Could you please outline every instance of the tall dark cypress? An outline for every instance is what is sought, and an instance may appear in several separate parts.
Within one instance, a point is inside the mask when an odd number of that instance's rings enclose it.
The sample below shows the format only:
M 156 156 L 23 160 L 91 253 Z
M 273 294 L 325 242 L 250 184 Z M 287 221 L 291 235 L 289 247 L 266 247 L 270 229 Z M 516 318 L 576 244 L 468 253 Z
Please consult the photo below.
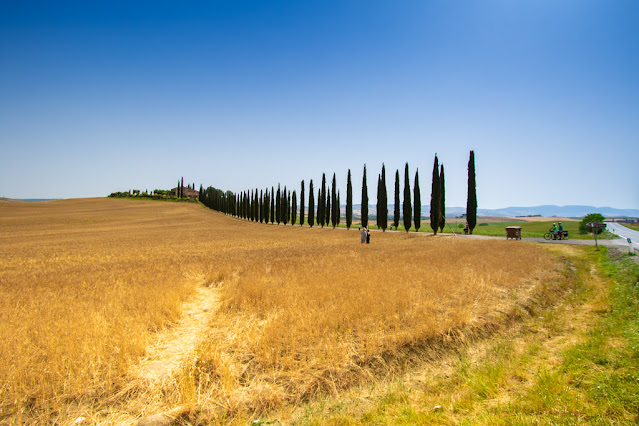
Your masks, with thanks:
M 184 192 L 183 177 L 181 178 L 180 193 L 180 198 L 183 198 L 184 196 Z
M 254 201 L 255 199 L 254 208 L 254 221 L 257 222 L 259 221 L 259 195 L 257 187 L 255 190 Z
M 275 211 L 276 221 L 278 225 L 281 223 L 281 200 L 282 196 L 281 193 L 280 186 L 278 183 L 278 188 L 276 198 Z
M 443 232 L 446 223 L 445 210 L 445 192 L 444 171 L 444 167 L 442 163 L 440 166 L 440 177 L 439 175 L 440 183 L 440 223 L 439 221 L 440 232 Z
M 264 197 L 263 190 L 260 190 L 259 207 L 259 222 L 262 223 L 263 223 L 264 217 L 264 208 L 263 210 L 264 202 Z
M 430 226 L 436 236 L 440 221 L 440 208 L 441 204 L 440 195 L 441 185 L 439 179 L 439 167 L 438 158 L 436 154 L 435 156 L 432 175 L 432 187 L 431 191 L 430 212 Z
M 381 174 L 378 175 L 377 187 L 377 191 L 376 216 L 376 224 L 379 230 L 380 228 L 381 230 L 381 201 L 382 203 L 381 194 Z
M 332 183 L 331 200 L 332 204 L 331 215 L 331 221 L 334 229 L 337 225 L 339 205 L 337 203 L 336 180 L 336 176 L 334 172 Z
M 254 214 L 253 210 L 254 206 L 254 194 L 252 189 L 251 188 L 248 202 L 248 217 L 250 221 L 253 221 L 254 219 Z
M 295 224 L 297 220 L 297 200 L 296 191 L 294 190 L 292 194 L 291 218 L 291 225 Z
M 337 225 L 338 227 L 341 221 L 341 211 L 340 194 L 338 189 L 337 198 Z
M 303 226 L 305 217 L 304 206 L 305 208 L 304 201 L 305 195 L 304 180 L 301 181 L 300 203 L 300 209 L 299 213 L 300 221 L 300 226 Z
M 364 165 L 364 168 L 362 184 L 362 190 L 361 213 L 361 224 L 364 228 L 368 227 L 368 197 L 367 188 L 366 169 L 366 165 Z
M 398 227 L 400 218 L 400 191 L 399 176 L 399 172 L 400 171 L 396 170 L 395 180 L 394 197 L 394 216 L 393 225 L 397 231 Z
M 477 220 L 477 199 L 476 192 L 475 169 L 475 162 L 474 151 L 471 150 L 468 165 L 468 190 L 467 207 L 466 212 L 469 229 L 470 234 L 472 234 L 474 228 L 475 228 Z
M 269 219 L 268 214 L 270 204 L 268 198 L 268 188 L 267 188 L 263 190 L 264 192 L 264 196 L 262 202 L 262 215 L 264 223 L 268 223 Z
M 385 173 L 385 166 L 384 163 L 382 167 L 381 180 L 380 197 L 382 198 L 381 207 L 381 212 L 378 208 L 378 216 L 381 216 L 380 220 L 380 224 L 381 228 L 384 232 L 388 225 L 388 206 L 386 182 Z
M 419 183 L 418 168 L 415 175 L 414 190 L 414 219 L 415 229 L 417 233 L 421 225 L 421 199 Z
M 411 198 L 409 176 L 409 170 L 408 163 L 406 163 L 405 168 L 404 190 L 403 209 L 403 221 L 406 232 L 409 232 L 411 226 L 412 220 Z
M 326 199 L 325 218 L 326 227 L 330 225 L 331 217 L 331 198 L 330 187 L 327 183 Z
M 260 202 L 259 191 L 257 187 L 255 190 L 255 221 L 258 222 L 260 221 Z
M 252 208 L 253 221 L 256 222 L 259 220 L 258 205 L 258 192 L 257 187 L 254 192 L 253 201 L 253 210 Z
M 274 187 L 271 188 L 270 205 L 270 220 L 271 224 L 273 224 L 275 220 L 275 205 L 276 195 L 274 191 Z
M 283 192 L 282 203 L 282 221 L 283 225 L 288 223 L 289 203 L 289 197 L 288 192 L 285 185 Z
M 291 215 L 291 192 L 289 191 L 287 192 L 285 186 L 285 201 L 286 205 L 285 210 L 286 211 L 285 218 L 285 224 L 289 223 Z
M 311 178 L 309 185 L 309 198 L 308 217 L 308 221 L 309 227 L 313 227 L 315 219 L 314 197 L 314 196 L 313 182 Z
M 178 180 L 176 190 L 176 197 L 179 198 L 181 197 L 180 186 L 180 180 Z
M 352 222 L 352 211 L 353 207 L 352 202 L 352 191 L 351 172 L 348 168 L 347 182 L 346 215 L 346 223 L 347 229 L 350 229 Z
M 322 228 L 325 223 L 326 195 L 326 180 L 325 175 L 323 172 L 322 180 L 322 184 L 321 189 L 318 195 L 318 204 L 317 215 L 318 223 Z

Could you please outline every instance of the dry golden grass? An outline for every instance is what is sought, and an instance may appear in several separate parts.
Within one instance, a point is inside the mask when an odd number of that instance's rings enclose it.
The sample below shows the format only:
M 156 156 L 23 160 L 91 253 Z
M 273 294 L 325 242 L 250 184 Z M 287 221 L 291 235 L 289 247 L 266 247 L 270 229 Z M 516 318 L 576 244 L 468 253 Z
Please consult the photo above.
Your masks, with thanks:
M 419 346 L 466 326 L 482 327 L 531 293 L 552 274 L 552 258 L 537 246 L 509 241 L 459 240 L 449 237 L 373 233 L 371 245 L 361 245 L 356 231 L 262 225 L 244 222 L 209 211 L 197 205 L 110 199 L 56 201 L 38 204 L 0 203 L 0 421 L 66 420 L 82 414 L 96 421 L 133 421 L 137 416 L 178 407 L 202 407 L 212 416 L 254 412 L 310 397 L 319 391 L 336 392 L 354 382 L 369 380 L 391 369 L 390 365 L 408 346 Z M 214 284 L 221 301 L 200 346 L 169 381 L 159 386 L 138 382 L 131 373 L 149 351 L 157 332 L 181 320 L 183 306 L 202 284 Z

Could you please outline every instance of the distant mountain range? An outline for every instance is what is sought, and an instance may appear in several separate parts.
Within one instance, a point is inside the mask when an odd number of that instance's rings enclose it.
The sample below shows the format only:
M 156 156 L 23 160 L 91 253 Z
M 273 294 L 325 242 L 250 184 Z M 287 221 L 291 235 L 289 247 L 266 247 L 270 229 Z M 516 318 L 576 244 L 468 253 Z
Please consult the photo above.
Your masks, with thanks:
M 606 217 L 634 217 L 639 218 L 639 209 L 620 209 L 609 207 L 600 207 L 577 205 L 560 206 L 552 205 L 541 205 L 543 206 L 521 207 L 509 207 L 497 209 L 478 209 L 478 216 L 514 217 L 533 216 L 537 215 L 547 217 L 557 216 L 558 217 L 573 217 L 577 218 L 585 216 L 592 213 L 599 213 Z M 451 217 L 460 216 L 466 213 L 466 207 L 446 207 L 446 216 Z M 430 211 L 430 205 L 423 205 L 421 210 L 423 216 L 428 216 Z M 353 205 L 354 215 L 359 217 L 361 210 L 361 205 Z M 369 207 L 369 215 L 376 216 L 376 206 L 373 205 Z M 392 216 L 394 207 L 389 205 L 389 216 Z

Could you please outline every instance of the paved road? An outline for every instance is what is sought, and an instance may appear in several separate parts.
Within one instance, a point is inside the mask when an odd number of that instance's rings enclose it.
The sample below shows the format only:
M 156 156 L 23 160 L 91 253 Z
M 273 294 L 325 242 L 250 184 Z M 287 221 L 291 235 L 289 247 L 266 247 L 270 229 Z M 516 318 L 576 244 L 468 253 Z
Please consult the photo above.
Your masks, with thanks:
M 564 240 L 546 240 L 542 238 L 522 238 L 522 241 L 528 241 L 549 244 L 559 244 L 582 245 L 595 246 L 595 240 L 572 239 Z M 602 239 L 598 240 L 598 244 L 602 246 L 612 246 L 629 248 L 629 245 L 625 236 L 624 238 L 608 239 Z M 639 252 L 639 236 L 639 232 L 631 230 L 624 227 L 620 227 L 627 231 L 634 232 L 634 234 L 623 234 L 626 235 L 637 235 L 637 237 L 630 236 L 633 248 L 635 252 Z M 474 235 L 468 235 L 458 234 L 458 236 L 462 238 L 483 239 L 503 239 L 506 237 L 498 237 Z M 621 236 L 622 229 L 614 233 Z M 621 226 L 619 225 L 615 223 L 615 225 Z
M 627 247 L 630 245 L 627 240 L 630 239 L 632 242 L 632 246 L 635 251 L 639 251 L 639 232 L 632 229 L 626 227 L 618 223 L 615 222 L 611 223 L 606 223 L 607 230 L 612 233 L 621 237 L 621 238 L 615 241 L 621 240 L 619 245 L 624 245 Z

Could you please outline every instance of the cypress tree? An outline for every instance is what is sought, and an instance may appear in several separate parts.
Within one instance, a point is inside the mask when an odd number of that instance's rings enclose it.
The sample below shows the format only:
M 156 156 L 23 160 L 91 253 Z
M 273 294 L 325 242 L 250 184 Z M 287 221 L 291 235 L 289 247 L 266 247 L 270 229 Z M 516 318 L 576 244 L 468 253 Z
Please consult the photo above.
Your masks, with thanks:
M 331 216 L 331 197 L 330 188 L 327 184 L 326 200 L 325 217 L 326 226 L 330 226 Z
M 346 216 L 346 223 L 347 229 L 350 229 L 352 222 L 352 193 L 351 172 L 348 168 L 347 183 Z
M 258 191 L 252 191 L 251 206 L 251 220 L 255 222 L 257 220 L 256 213 L 257 209 L 256 208 L 256 199 L 257 195 L 256 192 Z
M 176 190 L 176 197 L 179 198 L 180 198 L 181 194 L 180 193 L 180 180 L 178 180 Z M 131 192 L 130 190 L 129 192 Z
M 308 217 L 308 221 L 309 227 L 313 228 L 315 218 L 314 199 L 314 195 L 313 182 L 311 178 L 309 186 L 309 198 Z
M 296 191 L 294 190 L 292 194 L 292 198 L 291 215 L 291 225 L 295 225 L 297 218 L 297 202 Z
M 265 202 L 264 209 L 265 223 L 269 224 L 268 223 L 270 220 L 270 205 L 271 195 L 267 187 L 265 190 Z
M 301 181 L 300 203 L 300 215 L 299 213 L 300 219 L 300 226 L 303 226 L 305 217 L 304 206 L 305 191 L 304 188 L 304 180 Z
M 334 172 L 332 183 L 332 189 L 331 194 L 332 202 L 331 219 L 333 227 L 334 229 L 337 225 L 338 215 L 339 206 L 337 202 L 336 183 L 336 176 Z
M 337 225 L 338 227 L 341 221 L 341 211 L 340 194 L 338 189 L 337 198 Z
M 264 223 L 268 223 L 268 209 L 269 205 L 268 196 L 268 188 L 267 188 L 263 190 L 264 196 L 262 202 L 262 208 L 261 210 Z
M 264 199 L 263 190 L 260 190 L 259 207 L 259 222 L 262 223 L 263 223 L 264 217 L 264 208 L 263 210 L 264 203 Z
M 326 190 L 326 182 L 325 175 L 323 172 L 322 180 L 322 184 L 321 189 L 318 195 L 318 204 L 317 215 L 318 223 L 322 228 L 325 223 L 325 212 L 326 204 L 325 206 Z
M 476 225 L 477 219 L 477 199 L 476 192 L 475 169 L 475 164 L 474 151 L 471 150 L 468 165 L 468 193 L 466 214 L 469 227 L 470 234 L 472 234 L 473 230 Z
M 440 221 L 440 210 L 441 202 L 440 195 L 441 185 L 439 179 L 439 165 L 437 155 L 435 155 L 433 170 L 432 175 L 432 185 L 430 207 L 430 226 L 436 236 L 439 225 Z
M 285 185 L 283 192 L 282 203 L 282 222 L 285 226 L 288 222 L 288 217 L 290 201 L 289 197 L 288 192 Z
M 445 210 L 445 194 L 444 171 L 444 167 L 442 163 L 440 166 L 440 177 L 439 175 L 440 183 L 440 222 L 439 224 L 440 230 L 442 233 L 446 223 Z
M 381 194 L 381 174 L 378 175 L 377 188 L 377 194 L 376 213 L 377 211 L 376 218 L 376 224 L 379 230 L 380 228 L 381 230 L 381 201 L 382 203 Z
M 408 232 L 411 226 L 412 220 L 411 199 L 409 177 L 409 170 L 408 163 L 406 163 L 405 168 L 404 190 L 403 211 L 403 221 L 406 232 Z
M 275 220 L 275 203 L 276 195 L 274 191 L 274 187 L 271 188 L 270 203 L 270 220 L 271 224 L 273 224 Z
M 245 191 L 245 195 L 244 212 L 244 218 L 247 220 L 251 219 L 250 218 L 250 203 L 249 192 L 247 191 Z
M 394 201 L 394 216 L 393 225 L 396 231 L 398 229 L 400 214 L 400 194 L 399 173 L 397 168 L 395 178 Z
M 383 163 L 381 177 L 381 182 L 380 197 L 382 198 L 381 209 L 381 214 L 378 208 L 378 216 L 382 215 L 381 216 L 380 221 L 381 228 L 384 232 L 388 225 L 388 207 L 387 192 L 385 174 L 385 166 Z
M 285 224 L 290 222 L 291 220 L 291 191 L 286 192 L 286 187 L 284 187 L 284 193 L 287 194 L 285 201 L 286 201 L 286 220 Z
M 251 189 L 249 197 L 249 210 L 248 217 L 249 215 L 249 220 L 252 221 L 254 220 L 254 194 L 252 189 Z
M 364 165 L 364 168 L 362 184 L 362 191 L 361 214 L 361 224 L 364 228 L 368 227 L 368 197 L 367 190 L 366 169 L 366 165 Z
M 255 209 L 254 207 L 255 213 L 255 221 L 258 222 L 260 221 L 260 204 L 259 191 L 257 187 L 255 190 Z
M 181 197 L 179 198 L 183 198 L 184 196 L 184 191 L 183 178 L 182 176 L 181 181 L 180 189 Z
M 278 188 L 277 192 L 275 209 L 275 213 L 277 224 L 279 225 L 281 221 L 281 195 L 280 186 L 278 183 Z
M 415 175 L 414 190 L 414 222 L 417 233 L 421 225 L 421 199 L 419 183 L 418 168 Z
M 253 218 L 254 223 L 259 221 L 259 217 L 258 204 L 259 204 L 258 191 L 256 187 L 254 194 L 253 216 L 254 220 Z

